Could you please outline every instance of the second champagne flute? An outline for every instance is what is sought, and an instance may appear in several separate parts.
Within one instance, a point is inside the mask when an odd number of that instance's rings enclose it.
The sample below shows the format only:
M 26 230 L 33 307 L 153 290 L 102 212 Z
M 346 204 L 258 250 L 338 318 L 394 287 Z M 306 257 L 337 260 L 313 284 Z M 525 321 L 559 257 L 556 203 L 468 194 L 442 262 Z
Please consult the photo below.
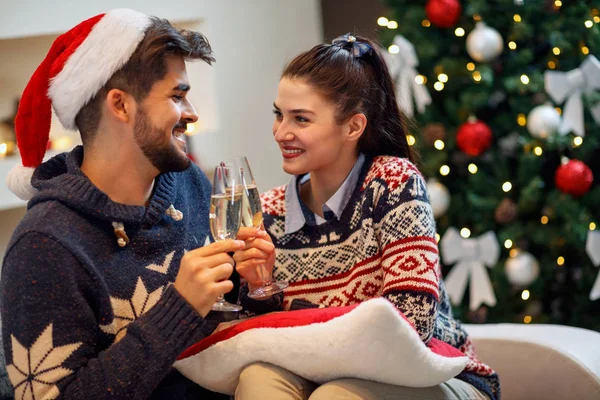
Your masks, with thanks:
M 260 229 L 262 226 L 263 216 L 259 193 L 247 159 L 246 157 L 239 157 L 234 161 L 239 170 L 239 174 L 243 191 L 242 214 L 241 225 L 245 227 L 252 227 Z M 249 297 L 255 299 L 266 298 L 283 291 L 288 286 L 288 282 L 278 281 L 272 281 L 272 274 L 267 271 L 264 265 L 257 266 L 263 283 L 260 287 L 256 288 L 248 293 Z
M 211 196 L 211 202 L 209 216 L 210 227 L 212 235 L 215 241 L 221 241 L 229 239 L 235 239 L 240 226 L 242 198 L 242 193 L 238 175 L 235 170 L 222 166 L 216 166 Z M 243 310 L 240 305 L 230 303 L 225 300 L 223 296 L 219 296 L 211 309 L 215 311 L 229 311 L 233 312 Z

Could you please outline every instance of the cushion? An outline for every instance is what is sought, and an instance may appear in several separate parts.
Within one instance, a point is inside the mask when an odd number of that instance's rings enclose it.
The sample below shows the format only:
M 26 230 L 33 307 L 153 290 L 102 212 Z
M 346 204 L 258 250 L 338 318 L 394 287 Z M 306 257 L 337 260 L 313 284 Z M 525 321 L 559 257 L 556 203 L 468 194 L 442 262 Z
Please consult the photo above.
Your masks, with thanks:
M 385 299 L 377 298 L 355 305 L 343 307 L 309 309 L 269 314 L 247 320 L 210 336 L 192 346 L 180 355 L 174 366 L 187 378 L 211 390 L 227 394 L 234 394 L 239 376 L 245 366 L 258 361 L 274 364 L 314 382 L 321 383 L 340 378 L 357 378 L 410 387 L 425 387 L 437 385 L 452 378 L 461 372 L 468 362 L 468 357 L 454 347 L 436 339 L 424 344 L 413 326 L 398 309 Z

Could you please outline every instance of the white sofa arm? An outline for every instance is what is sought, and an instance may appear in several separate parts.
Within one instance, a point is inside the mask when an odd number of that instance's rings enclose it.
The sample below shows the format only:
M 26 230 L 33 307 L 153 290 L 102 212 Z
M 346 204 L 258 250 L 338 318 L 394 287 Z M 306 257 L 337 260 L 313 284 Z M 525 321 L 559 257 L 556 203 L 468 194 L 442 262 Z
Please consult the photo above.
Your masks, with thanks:
M 556 325 L 493 324 L 475 325 L 463 325 L 473 340 L 478 356 L 498 372 L 501 381 L 502 397 L 506 399 L 600 399 L 600 333 L 580 328 Z

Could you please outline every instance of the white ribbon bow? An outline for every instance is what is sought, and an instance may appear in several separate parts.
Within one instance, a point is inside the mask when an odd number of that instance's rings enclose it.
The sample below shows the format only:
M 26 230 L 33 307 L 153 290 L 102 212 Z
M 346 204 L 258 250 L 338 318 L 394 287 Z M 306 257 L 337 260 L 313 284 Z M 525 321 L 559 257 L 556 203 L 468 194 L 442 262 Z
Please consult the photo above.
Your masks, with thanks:
M 466 287 L 470 275 L 470 309 L 475 310 L 483 303 L 492 306 L 496 306 L 496 298 L 488 275 L 484 266 L 491 268 L 499 261 L 500 249 L 495 233 L 491 230 L 475 239 L 466 239 L 461 237 L 456 228 L 450 227 L 446 232 L 440 242 L 441 253 L 444 264 L 456 264 L 448 274 L 444 282 L 449 296 L 453 304 L 457 305 L 461 303 Z
M 407 39 L 400 35 L 396 35 L 394 39 L 394 43 L 399 49 L 398 54 L 392 54 L 382 48 L 382 53 L 392 78 L 395 83 L 395 90 L 399 108 L 409 117 L 414 116 L 413 100 L 412 102 L 413 95 L 418 112 L 423 113 L 427 105 L 431 104 L 431 98 L 425 85 L 417 83 L 415 80 L 418 74 L 416 68 L 419 64 L 416 52 L 413 45 Z
M 600 231 L 595 231 L 589 230 L 586 243 L 586 251 L 592 262 L 596 267 L 600 267 Z M 589 297 L 591 301 L 596 300 L 600 298 L 600 272 L 599 272 L 591 291 Z
M 563 109 L 561 126 L 559 128 L 559 133 L 563 135 L 572 131 L 579 136 L 583 137 L 585 135 L 584 126 L 584 116 L 583 103 L 581 94 L 584 92 L 590 92 L 600 89 L 600 61 L 594 56 L 590 54 L 582 63 L 580 67 L 567 72 L 553 71 L 549 70 L 544 73 L 545 85 L 546 90 L 555 103 L 560 104 L 567 99 Z M 600 103 L 589 108 L 596 123 L 600 123 Z

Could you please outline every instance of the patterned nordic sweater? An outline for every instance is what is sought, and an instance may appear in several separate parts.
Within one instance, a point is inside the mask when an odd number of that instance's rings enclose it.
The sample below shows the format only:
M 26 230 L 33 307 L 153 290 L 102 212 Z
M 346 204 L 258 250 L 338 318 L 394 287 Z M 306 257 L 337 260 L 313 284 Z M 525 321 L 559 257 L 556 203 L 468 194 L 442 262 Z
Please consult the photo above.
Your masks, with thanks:
M 290 282 L 290 286 L 285 290 L 283 306 L 287 309 L 307 302 L 324 307 L 351 305 L 375 297 L 383 297 L 393 303 L 413 323 L 424 343 L 435 337 L 463 351 L 472 360 L 458 378 L 466 381 L 496 400 L 500 395 L 498 378 L 495 372 L 478 360 L 466 333 L 452 316 L 450 305 L 441 280 L 437 242 L 435 238 L 436 229 L 423 178 L 415 166 L 405 159 L 387 156 L 366 160 L 357 185 L 339 220 L 335 218 L 317 226 L 306 225 L 297 232 L 285 235 L 285 185 L 261 195 L 265 225 L 277 249 L 274 279 Z
M 79 147 L 68 154 L 62 154 L 41 165 L 34 174 L 32 182 L 39 192 L 28 204 L 28 211 L 11 238 L 3 263 L 1 286 L 2 333 L 8 372 L 17 399 L 85 399 L 116 398 L 120 399 L 175 398 L 206 395 L 205 391 L 170 368 L 175 359 L 185 349 L 211 332 L 217 324 L 202 318 L 179 294 L 170 283 L 174 282 L 183 252 L 202 246 L 208 238 L 208 211 L 210 183 L 195 165 L 183 172 L 159 175 L 148 207 L 127 206 L 113 202 L 90 182 L 79 168 L 84 150 Z M 121 222 L 130 241 L 125 247 L 118 246 L 112 222 Z M 173 218 L 168 210 L 171 204 L 183 213 L 183 219 Z

